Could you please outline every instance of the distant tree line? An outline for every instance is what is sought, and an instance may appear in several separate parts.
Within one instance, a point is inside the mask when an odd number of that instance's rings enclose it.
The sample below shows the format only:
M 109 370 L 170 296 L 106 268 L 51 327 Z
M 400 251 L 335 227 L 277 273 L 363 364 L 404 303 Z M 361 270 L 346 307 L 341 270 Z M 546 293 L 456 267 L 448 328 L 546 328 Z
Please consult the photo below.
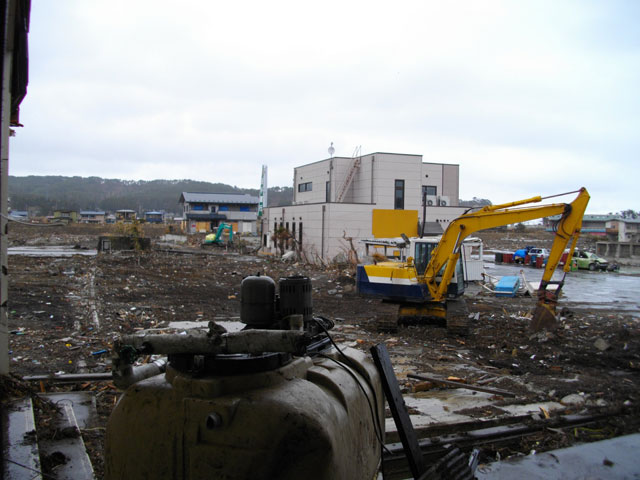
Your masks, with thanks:
M 259 196 L 259 189 L 246 189 L 219 183 L 213 183 L 190 180 L 171 180 L 133 181 L 95 177 L 31 176 L 21 177 L 9 176 L 9 201 L 11 210 L 31 210 L 37 215 L 50 215 L 56 210 L 94 210 L 111 212 L 121 209 L 131 209 L 141 213 L 154 210 L 175 213 L 181 213 L 179 199 L 182 192 L 229 193 L 243 193 Z M 270 187 L 268 191 L 268 206 L 275 206 L 291 204 L 293 196 L 292 187 Z
M 640 211 L 635 211 L 631 209 L 627 209 L 627 210 L 620 211 L 620 212 L 616 214 L 623 218 L 628 219 L 636 219 L 640 218 Z
M 472 197 L 474 198 L 471 200 L 459 200 L 459 206 L 468 207 L 484 207 L 482 206 L 492 205 L 492 202 L 490 200 L 476 197 Z

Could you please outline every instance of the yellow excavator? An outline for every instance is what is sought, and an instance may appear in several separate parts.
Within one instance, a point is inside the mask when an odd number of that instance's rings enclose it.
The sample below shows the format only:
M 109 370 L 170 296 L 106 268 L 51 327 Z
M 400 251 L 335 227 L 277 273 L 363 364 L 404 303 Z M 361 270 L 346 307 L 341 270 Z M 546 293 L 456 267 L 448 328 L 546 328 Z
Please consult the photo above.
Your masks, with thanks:
M 399 321 L 414 321 L 428 318 L 445 319 L 448 331 L 460 334 L 467 334 L 469 318 L 464 300 L 460 298 L 464 291 L 462 264 L 460 260 L 463 240 L 477 231 L 557 215 L 561 218 L 555 223 L 555 237 L 537 294 L 537 305 L 533 314 L 531 328 L 535 330 L 554 327 L 556 319 L 555 308 L 566 274 L 570 269 L 569 262 L 564 267 L 564 273 L 561 281 L 551 281 L 553 274 L 564 252 L 569 244 L 569 259 L 575 248 L 581 229 L 583 217 L 590 197 L 584 186 L 581 190 L 545 197 L 538 196 L 518 201 L 468 211 L 451 222 L 441 237 L 419 238 L 410 239 L 408 247 L 411 253 L 406 262 L 381 262 L 370 265 L 358 265 L 356 279 L 358 292 L 364 296 L 376 297 L 399 304 L 398 317 L 378 320 L 378 330 L 394 331 Z M 540 205 L 532 205 L 547 199 L 577 193 L 576 198 L 570 203 L 555 203 Z M 556 289 L 548 289 L 552 285 L 556 285 Z

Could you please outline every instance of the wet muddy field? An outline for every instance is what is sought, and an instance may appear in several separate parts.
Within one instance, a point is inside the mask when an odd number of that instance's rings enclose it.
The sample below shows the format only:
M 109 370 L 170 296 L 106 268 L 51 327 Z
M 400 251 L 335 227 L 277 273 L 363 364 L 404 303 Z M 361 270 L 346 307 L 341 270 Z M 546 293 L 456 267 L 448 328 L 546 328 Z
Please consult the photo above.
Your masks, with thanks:
M 638 277 L 626 277 L 615 287 L 608 285 L 616 276 L 580 272 L 567 278 L 567 297 L 560 302 L 560 327 L 554 332 L 533 333 L 529 330 L 530 312 L 535 302 L 529 297 L 497 298 L 479 286 L 470 286 L 465 299 L 473 318 L 470 335 L 463 337 L 450 336 L 438 325 L 405 325 L 393 334 L 379 334 L 374 326 L 378 316 L 394 314 L 396 307 L 356 295 L 353 266 L 346 265 L 323 267 L 286 263 L 273 258 L 199 249 L 197 245 L 170 248 L 157 242 L 165 229 L 150 229 L 145 233 L 153 239 L 151 252 L 120 252 L 92 255 L 44 256 L 10 255 L 9 318 L 11 370 L 18 375 L 93 372 L 109 372 L 112 343 L 119 335 L 150 328 L 165 329 L 182 325 L 178 322 L 237 321 L 240 307 L 239 290 L 242 277 L 259 273 L 276 278 L 300 273 L 312 279 L 314 313 L 335 319 L 334 339 L 364 350 L 383 341 L 387 346 L 416 425 L 472 419 L 489 419 L 536 410 L 550 416 L 569 413 L 608 412 L 612 415 L 596 428 L 599 437 L 637 432 L 640 424 L 640 322 L 637 316 Z M 64 246 L 78 250 L 95 249 L 98 236 L 107 233 L 103 227 L 79 226 L 46 229 L 12 225 L 10 237 L 13 247 Z M 79 389 L 95 392 L 102 424 L 90 432 L 88 446 L 99 477 L 100 473 L 102 436 L 107 417 L 119 393 L 112 384 L 86 382 L 72 386 L 38 385 L 40 389 Z M 592 439 L 587 431 L 549 432 L 498 453 L 502 455 L 546 449 Z M 409 373 L 453 377 L 469 384 L 482 384 L 515 393 L 513 398 L 448 389 L 407 378 Z M 485 238 L 485 248 L 501 248 L 498 235 L 495 247 Z M 600 291 L 615 293 L 617 297 L 601 295 Z

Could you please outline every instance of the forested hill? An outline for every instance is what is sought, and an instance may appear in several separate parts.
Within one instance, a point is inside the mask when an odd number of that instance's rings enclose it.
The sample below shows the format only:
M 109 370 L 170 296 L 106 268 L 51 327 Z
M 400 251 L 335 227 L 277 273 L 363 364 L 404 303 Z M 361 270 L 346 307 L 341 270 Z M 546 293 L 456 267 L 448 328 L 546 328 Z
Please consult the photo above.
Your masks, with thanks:
M 139 212 L 161 210 L 167 212 L 180 213 L 179 199 L 182 192 L 231 193 L 245 193 L 258 196 L 258 189 L 244 189 L 220 183 L 213 183 L 189 180 L 170 180 L 132 181 L 94 177 L 32 176 L 21 177 L 9 176 L 9 187 L 10 209 L 15 210 L 35 210 L 34 215 L 51 215 L 56 209 L 79 210 L 98 210 L 112 212 L 119 209 L 131 209 Z M 292 187 L 273 187 L 268 189 L 268 206 L 291 204 L 293 195 Z

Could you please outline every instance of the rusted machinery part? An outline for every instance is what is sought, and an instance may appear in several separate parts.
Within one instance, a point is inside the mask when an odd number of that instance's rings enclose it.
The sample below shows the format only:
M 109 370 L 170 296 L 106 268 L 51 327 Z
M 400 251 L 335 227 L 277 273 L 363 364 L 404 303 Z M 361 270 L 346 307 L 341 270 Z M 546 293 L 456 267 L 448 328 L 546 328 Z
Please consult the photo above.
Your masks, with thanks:
M 555 304 L 549 303 L 539 302 L 536 307 L 533 313 L 530 325 L 530 331 L 537 332 L 543 330 L 553 331 L 553 330 L 557 329 L 558 325 L 555 308 Z
M 187 335 L 163 334 L 125 335 L 120 339 L 119 346 L 132 346 L 141 353 L 148 354 L 160 354 L 164 355 L 181 354 L 208 355 L 244 353 L 251 354 L 261 354 L 265 352 L 281 352 L 297 354 L 304 354 L 305 348 L 311 341 L 311 336 L 303 331 L 269 330 L 253 329 L 213 336 L 200 332 Z

